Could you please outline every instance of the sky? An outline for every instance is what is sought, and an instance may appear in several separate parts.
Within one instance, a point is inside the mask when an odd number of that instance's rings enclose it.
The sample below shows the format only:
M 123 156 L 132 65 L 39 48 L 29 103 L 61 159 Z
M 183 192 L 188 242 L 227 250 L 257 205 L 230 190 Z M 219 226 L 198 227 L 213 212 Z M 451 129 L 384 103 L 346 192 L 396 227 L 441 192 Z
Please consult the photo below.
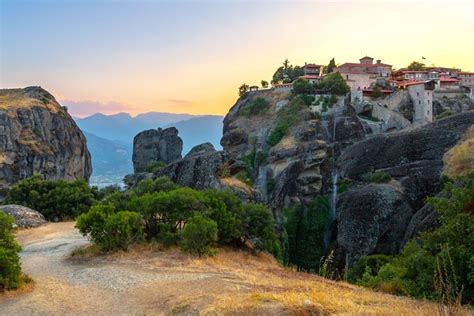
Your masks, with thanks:
M 259 84 L 261 80 L 271 81 L 272 75 L 286 57 L 294 65 L 309 63 L 327 64 L 334 56 L 336 63 L 355 62 L 361 57 L 367 55 L 398 67 L 407 66 L 412 60 L 424 61 L 427 65 L 454 66 L 474 72 L 474 1 L 432 0 L 426 1 L 406 0 L 234 1 L 149 1 L 13 0 L 0 0 L 0 88 L 12 88 L 30 86 L 41 86 L 52 93 L 74 115 L 82 117 L 98 112 L 108 114 L 127 112 L 133 115 L 150 111 L 197 114 L 225 114 L 236 101 L 239 86 L 243 83 Z

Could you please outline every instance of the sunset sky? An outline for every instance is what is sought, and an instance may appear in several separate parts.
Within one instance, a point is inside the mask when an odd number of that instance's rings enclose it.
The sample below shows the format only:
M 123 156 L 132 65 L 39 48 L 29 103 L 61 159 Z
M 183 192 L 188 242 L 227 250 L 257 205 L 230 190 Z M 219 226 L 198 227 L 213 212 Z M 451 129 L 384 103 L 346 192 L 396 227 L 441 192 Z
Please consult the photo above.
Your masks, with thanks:
M 39 85 L 54 94 L 62 104 L 67 105 L 73 115 L 83 116 L 99 112 L 108 114 L 120 112 L 135 114 L 150 111 L 202 114 L 225 114 L 236 99 L 238 86 L 243 83 L 259 84 L 262 79 L 270 81 L 272 74 L 286 57 L 293 65 L 308 62 L 326 64 L 334 56 L 337 63 L 356 61 L 365 54 L 398 67 L 405 66 L 412 60 L 420 60 L 424 56 L 428 65 L 453 66 L 474 71 L 474 1 L 415 1 L 411 0 L 391 1 L 378 0 L 368 1 L 211 1 L 43 1 L 1 0 L 0 87 L 5 88 Z

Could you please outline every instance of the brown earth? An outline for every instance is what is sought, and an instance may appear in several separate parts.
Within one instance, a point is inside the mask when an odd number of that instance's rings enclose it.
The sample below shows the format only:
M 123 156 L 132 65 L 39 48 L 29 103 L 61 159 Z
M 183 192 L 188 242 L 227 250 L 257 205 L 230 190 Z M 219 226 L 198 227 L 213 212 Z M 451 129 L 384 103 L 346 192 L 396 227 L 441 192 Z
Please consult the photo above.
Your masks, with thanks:
M 311 314 L 337 314 L 434 315 L 439 313 L 436 304 L 378 293 L 341 282 L 334 282 L 312 275 L 297 272 L 281 267 L 268 255 L 254 255 L 241 251 L 221 249 L 218 255 L 212 258 L 198 259 L 184 255 L 177 249 L 158 251 L 151 246 L 136 247 L 125 253 L 121 252 L 109 255 L 84 256 L 79 259 L 71 258 L 71 251 L 89 244 L 74 228 L 74 222 L 53 223 L 37 228 L 17 232 L 17 239 L 23 245 L 22 258 L 24 271 L 35 280 L 35 287 L 29 292 L 11 296 L 0 296 L 0 315 L 63 315 L 67 314 L 82 315 L 132 315 L 189 314 Z

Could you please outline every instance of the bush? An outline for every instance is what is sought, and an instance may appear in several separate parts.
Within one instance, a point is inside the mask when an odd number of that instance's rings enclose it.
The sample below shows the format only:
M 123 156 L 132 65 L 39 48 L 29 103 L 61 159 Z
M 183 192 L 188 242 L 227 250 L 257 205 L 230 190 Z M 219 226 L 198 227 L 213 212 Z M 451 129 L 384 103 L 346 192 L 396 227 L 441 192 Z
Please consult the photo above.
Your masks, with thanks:
M 8 194 L 6 202 L 12 204 L 18 204 L 29 207 L 43 214 L 49 220 L 58 220 L 71 219 L 85 212 L 95 203 L 98 192 L 90 188 L 86 181 L 82 180 L 77 180 L 73 182 L 69 182 L 62 180 L 44 180 L 39 176 L 35 176 L 21 181 L 12 187 Z
M 369 172 L 363 176 L 363 180 L 368 182 L 375 183 L 385 183 L 390 181 L 391 179 L 391 175 L 386 172 Z
M 0 211 L 0 291 L 5 290 L 18 288 L 20 284 L 21 272 L 20 257 L 19 259 L 18 252 L 22 249 L 15 240 L 12 231 L 12 226 L 14 222 L 13 218 Z
M 335 72 L 337 73 L 331 73 L 327 75 L 323 78 L 321 82 L 318 86 L 318 89 L 326 90 L 327 91 L 333 93 L 331 94 L 339 95 L 343 95 L 347 94 L 350 90 L 350 88 L 346 83 L 346 82 L 340 74 L 340 73 Z
M 146 166 L 145 171 L 151 173 L 156 173 L 166 166 L 167 165 L 165 162 L 161 161 L 156 161 L 152 162 Z
M 289 264 L 295 265 L 298 269 L 308 271 L 316 272 L 319 266 L 321 259 L 325 254 L 325 250 L 324 240 L 325 234 L 328 229 L 329 219 L 329 202 L 327 196 L 318 196 L 306 209 L 301 205 L 297 205 L 292 208 L 285 210 L 285 227 L 288 237 L 288 254 L 285 261 Z
M 207 218 L 200 214 L 197 214 L 191 217 L 182 232 L 181 248 L 186 252 L 200 256 L 214 255 L 215 251 L 214 247 L 218 239 L 218 225 L 212 220 Z
M 217 238 L 214 242 L 222 245 L 241 246 L 248 241 L 252 242 L 255 250 L 267 250 L 277 255 L 281 252 L 275 232 L 275 226 L 271 212 L 265 206 L 257 204 L 243 204 L 239 197 L 230 191 L 224 190 L 216 190 L 198 191 L 190 188 L 180 187 L 168 191 L 160 189 L 169 189 L 168 180 L 163 178 L 158 181 L 147 180 L 136 188 L 127 192 L 116 192 L 106 198 L 99 204 L 92 207 L 89 212 L 79 217 L 77 226 L 83 235 L 87 236 L 103 250 L 126 249 L 130 244 L 140 241 L 144 234 L 147 240 L 157 240 L 167 247 L 178 243 L 191 232 L 184 233 L 191 220 L 199 215 L 217 226 Z M 189 248 L 193 241 L 187 240 L 182 244 Z M 188 228 L 195 234 L 194 228 Z M 197 221 L 196 226 L 203 221 Z M 204 253 L 199 250 L 198 254 Z
M 277 115 L 276 125 L 273 127 L 271 132 L 267 139 L 267 143 L 272 146 L 274 146 L 279 143 L 284 136 L 288 133 L 290 127 L 294 125 L 299 120 L 300 116 L 300 111 L 306 106 L 303 100 L 299 95 L 291 100 L 290 106 L 284 108 L 279 111 Z
M 121 211 L 115 213 L 115 209 L 113 205 L 109 204 L 107 205 L 97 205 L 92 207 L 88 213 L 83 214 L 78 218 L 76 226 L 83 235 L 89 237 L 102 251 L 120 250 L 127 250 L 131 244 L 139 242 L 143 240 L 142 217 L 137 212 Z
M 240 109 L 240 113 L 243 115 L 248 117 L 248 116 L 261 114 L 265 112 L 268 108 L 270 104 L 267 100 L 261 97 L 259 97 L 254 100 L 248 103 Z
M 440 119 L 448 117 L 455 114 L 454 112 L 447 110 L 448 111 L 443 111 L 443 112 L 435 116 L 435 120 L 440 120 Z
M 315 91 L 314 85 L 312 85 L 307 79 L 301 78 L 297 78 L 293 83 L 293 90 L 292 92 L 296 95 L 304 95 L 313 94 Z
M 265 205 L 254 203 L 250 203 L 246 204 L 243 204 L 243 212 L 241 216 L 242 226 L 242 241 L 251 241 L 255 250 L 260 251 L 264 250 L 275 254 L 274 252 L 277 241 L 275 230 L 275 224 L 273 216 L 270 210 Z

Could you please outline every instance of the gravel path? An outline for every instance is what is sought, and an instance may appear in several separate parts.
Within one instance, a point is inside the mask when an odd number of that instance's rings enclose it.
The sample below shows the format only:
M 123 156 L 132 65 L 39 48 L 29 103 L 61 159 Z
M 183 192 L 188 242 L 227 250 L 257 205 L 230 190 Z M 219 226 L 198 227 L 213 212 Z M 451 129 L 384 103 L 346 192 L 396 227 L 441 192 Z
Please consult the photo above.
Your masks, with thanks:
M 179 295 L 179 289 L 187 290 L 199 287 L 201 281 L 211 284 L 217 275 L 213 273 L 186 271 L 182 272 L 172 268 L 157 269 L 140 260 L 140 264 L 130 262 L 130 257 L 122 262 L 118 260 L 92 260 L 80 263 L 67 259 L 72 250 L 88 243 L 74 228 L 74 223 L 68 223 L 51 223 L 41 227 L 18 232 L 17 238 L 23 247 L 21 255 L 23 269 L 36 283 L 32 292 L 10 297 L 0 297 L 0 315 L 113 315 L 163 314 L 172 308 L 172 303 Z

